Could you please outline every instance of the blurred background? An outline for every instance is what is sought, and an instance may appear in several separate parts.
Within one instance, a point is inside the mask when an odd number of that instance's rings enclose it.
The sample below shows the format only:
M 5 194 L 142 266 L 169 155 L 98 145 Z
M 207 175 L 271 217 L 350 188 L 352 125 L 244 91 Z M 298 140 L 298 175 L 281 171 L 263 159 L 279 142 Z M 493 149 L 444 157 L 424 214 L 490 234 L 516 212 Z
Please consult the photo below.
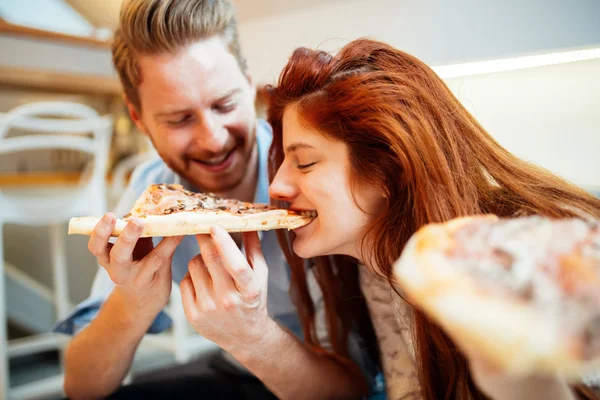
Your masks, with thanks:
M 0 151 L 4 139 L 28 134 L 24 147 L 0 153 L 0 251 L 6 290 L 0 300 L 5 303 L 8 334 L 14 345 L 0 354 L 4 359 L 10 355 L 12 398 L 52 398 L 60 395 L 59 358 L 45 335 L 57 317 L 88 296 L 97 265 L 87 250 L 87 237 L 66 237 L 66 225 L 49 209 L 36 208 L 44 197 L 63 196 L 63 206 L 74 210 L 76 201 L 85 211 L 101 213 L 112 207 L 124 189 L 131 168 L 154 155 L 147 141 L 130 121 L 121 97 L 120 85 L 111 64 L 110 44 L 113 30 L 117 25 L 121 0 L 0 0 L 0 114 L 31 111 L 41 102 L 39 113 L 66 115 L 65 107 L 45 111 L 47 101 L 74 102 L 83 106 L 77 116 L 91 121 L 89 126 L 65 127 L 71 134 L 88 132 L 89 144 L 75 149 L 72 142 L 51 150 L 44 149 L 38 136 L 62 125 L 25 126 L 10 118 L 0 117 Z M 334 52 L 350 40 L 366 36 L 389 43 L 420 58 L 435 69 L 464 104 L 500 143 L 519 156 L 541 165 L 595 193 L 600 192 L 600 0 L 456 0 L 236 0 L 240 37 L 253 79 L 259 83 L 274 83 L 289 54 L 300 45 Z M 161 344 L 150 343 L 149 357 L 137 359 L 133 371 L 147 371 L 165 363 L 186 360 L 206 347 L 183 344 L 172 337 Z M 17 213 L 37 214 L 41 214 L 25 224 L 18 223 Z M 158 347 L 166 357 L 155 357 Z M 33 336 L 42 338 L 36 342 L 26 341 Z

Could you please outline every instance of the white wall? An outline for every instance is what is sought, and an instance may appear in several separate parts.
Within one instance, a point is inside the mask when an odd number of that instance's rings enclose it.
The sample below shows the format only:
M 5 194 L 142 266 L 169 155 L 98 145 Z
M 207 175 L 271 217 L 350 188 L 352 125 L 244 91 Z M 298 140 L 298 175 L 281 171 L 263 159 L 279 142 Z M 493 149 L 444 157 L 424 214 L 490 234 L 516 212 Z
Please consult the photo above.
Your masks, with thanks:
M 467 77 L 446 79 L 447 84 L 467 108 L 490 133 L 507 149 L 522 158 L 547 168 L 579 185 L 600 188 L 600 59 Z
M 14 36 L 8 35 L 0 35 L 0 66 L 57 72 L 96 75 L 101 76 L 116 77 L 116 73 L 113 68 L 110 49 L 46 40 Z
M 240 32 L 242 44 L 250 65 L 250 70 L 258 82 L 269 82 L 276 78 L 290 53 L 298 46 L 319 47 L 325 50 L 333 50 L 358 37 L 369 36 L 389 43 L 420 58 L 431 66 L 460 62 L 502 58 L 518 54 L 546 52 L 551 50 L 600 44 L 600 0 L 590 0 L 368 0 L 329 1 L 317 5 L 312 2 L 305 6 L 297 5 L 284 12 L 270 13 L 263 17 L 240 20 Z M 261 1 L 252 7 L 266 7 L 265 1 Z
M 249 62 L 250 71 L 259 83 L 274 82 L 290 54 L 298 46 L 317 47 L 330 52 L 338 49 L 352 39 L 367 36 L 387 42 L 418 57 L 433 66 L 552 52 L 567 49 L 600 46 L 600 0 L 457 0 L 449 2 L 444 0 L 349 0 L 345 2 L 329 0 L 317 5 L 313 2 L 256 18 L 241 20 L 240 28 L 242 44 Z M 600 60 L 460 78 L 448 79 L 448 84 L 493 136 L 505 147 L 519 156 L 543 166 L 579 184 L 600 187 L 600 132 Z
M 90 35 L 94 32 L 94 27 L 68 4 L 63 0 L 20 0 L 16 1 L 0 2 L 0 16 L 5 20 L 13 24 L 25 26 L 40 29 L 77 35 Z

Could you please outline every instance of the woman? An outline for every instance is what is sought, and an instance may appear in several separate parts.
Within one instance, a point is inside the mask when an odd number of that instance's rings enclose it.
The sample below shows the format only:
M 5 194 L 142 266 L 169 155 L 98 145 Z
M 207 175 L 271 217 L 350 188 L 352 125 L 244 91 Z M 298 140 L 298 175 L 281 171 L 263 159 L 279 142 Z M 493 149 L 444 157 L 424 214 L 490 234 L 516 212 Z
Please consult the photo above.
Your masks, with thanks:
M 268 118 L 274 130 L 274 140 L 271 150 L 271 197 L 294 209 L 315 212 L 318 217 L 308 225 L 280 238 L 293 270 L 294 292 L 309 344 L 318 346 L 314 333 L 313 310 L 304 275 L 304 267 L 292 253 L 304 258 L 318 257 L 315 269 L 326 297 L 330 338 L 338 355 L 343 356 L 348 330 L 357 323 L 365 329 L 364 316 L 354 305 L 358 266 L 362 286 L 379 340 L 389 398 L 464 399 L 574 398 L 576 391 L 559 378 L 514 378 L 490 369 L 473 354 L 465 355 L 444 332 L 421 313 L 396 296 L 397 306 L 381 297 L 391 292 L 391 265 L 400 255 L 409 237 L 424 224 L 444 221 L 469 214 L 492 213 L 502 217 L 537 214 L 553 217 L 587 216 L 600 217 L 600 201 L 582 190 L 542 169 L 518 159 L 499 145 L 462 106 L 438 76 L 422 62 L 383 43 L 362 39 L 349 43 L 334 57 L 324 52 L 299 49 L 294 52 L 282 73 L 277 87 L 267 87 L 265 93 L 269 102 Z M 377 275 L 388 279 L 387 288 L 383 287 Z

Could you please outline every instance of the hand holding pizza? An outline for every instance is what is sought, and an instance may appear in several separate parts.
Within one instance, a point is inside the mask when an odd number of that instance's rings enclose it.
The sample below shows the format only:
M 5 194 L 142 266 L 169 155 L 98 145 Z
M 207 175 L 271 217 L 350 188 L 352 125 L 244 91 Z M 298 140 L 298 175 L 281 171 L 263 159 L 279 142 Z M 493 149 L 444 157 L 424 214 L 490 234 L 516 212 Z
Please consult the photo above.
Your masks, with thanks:
M 247 232 L 243 234 L 243 241 L 246 252 L 246 256 L 241 252 L 231 237 L 223 228 L 214 226 L 210 230 L 210 235 L 196 235 L 201 253 L 189 262 L 188 273 L 180 283 L 183 305 L 188 320 L 201 335 L 214 342 L 227 351 L 235 355 L 237 351 L 251 348 L 253 343 L 264 338 L 266 328 L 273 322 L 267 314 L 267 287 L 268 269 L 262 253 L 257 232 Z
M 116 217 L 111 213 L 107 213 L 97 225 L 91 235 L 88 245 L 89 251 L 96 257 L 98 262 L 107 272 L 119 291 L 124 295 L 127 300 L 123 306 L 124 313 L 129 309 L 137 314 L 141 311 L 150 318 L 154 318 L 167 303 L 170 295 L 171 287 L 171 261 L 176 248 L 182 237 L 166 237 L 155 249 L 151 238 L 140 238 L 144 223 L 140 218 L 129 221 L 123 232 L 114 244 L 108 242 L 116 222 Z

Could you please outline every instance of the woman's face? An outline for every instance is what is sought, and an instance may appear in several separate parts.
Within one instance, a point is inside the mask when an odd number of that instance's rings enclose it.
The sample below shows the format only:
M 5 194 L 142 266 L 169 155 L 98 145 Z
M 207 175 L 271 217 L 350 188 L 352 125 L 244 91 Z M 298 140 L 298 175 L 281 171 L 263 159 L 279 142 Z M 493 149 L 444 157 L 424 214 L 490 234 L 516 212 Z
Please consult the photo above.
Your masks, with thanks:
M 324 255 L 339 254 L 349 255 L 360 259 L 360 244 L 364 227 L 374 219 L 376 214 L 384 210 L 384 198 L 379 191 L 366 185 L 358 188 L 353 199 L 350 187 L 350 161 L 346 144 L 338 140 L 331 139 L 319 131 L 305 126 L 299 118 L 296 105 L 292 104 L 285 109 L 283 120 L 283 149 L 285 157 L 270 187 L 270 195 L 273 199 L 288 201 L 292 210 L 312 212 L 317 216 L 311 223 L 295 230 L 296 236 L 293 245 L 294 252 L 301 257 L 306 258 Z

